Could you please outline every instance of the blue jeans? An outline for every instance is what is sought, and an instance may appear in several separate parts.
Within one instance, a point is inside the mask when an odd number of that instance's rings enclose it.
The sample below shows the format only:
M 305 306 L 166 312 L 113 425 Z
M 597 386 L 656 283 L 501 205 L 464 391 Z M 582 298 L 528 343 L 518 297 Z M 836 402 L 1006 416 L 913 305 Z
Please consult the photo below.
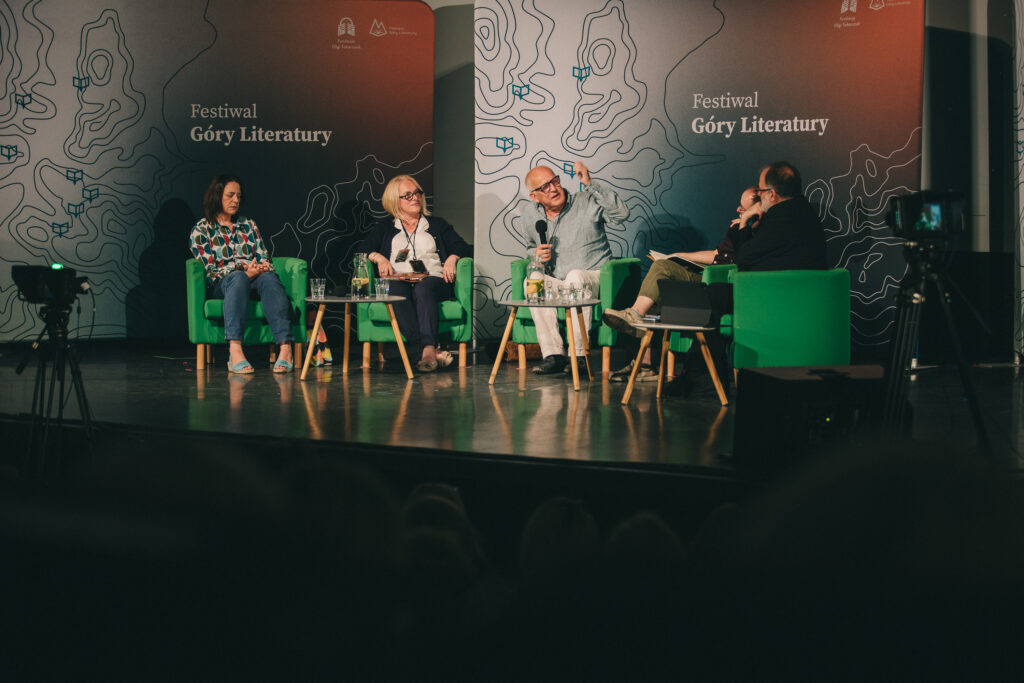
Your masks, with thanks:
M 263 306 L 264 314 L 271 328 L 276 343 L 281 344 L 293 341 L 289 313 L 290 303 L 285 289 L 276 273 L 270 272 L 262 273 L 251 281 L 244 271 L 233 271 L 214 284 L 210 297 L 224 299 L 223 311 L 225 336 L 226 340 L 242 340 L 245 326 L 248 302 L 252 292 L 256 293 Z

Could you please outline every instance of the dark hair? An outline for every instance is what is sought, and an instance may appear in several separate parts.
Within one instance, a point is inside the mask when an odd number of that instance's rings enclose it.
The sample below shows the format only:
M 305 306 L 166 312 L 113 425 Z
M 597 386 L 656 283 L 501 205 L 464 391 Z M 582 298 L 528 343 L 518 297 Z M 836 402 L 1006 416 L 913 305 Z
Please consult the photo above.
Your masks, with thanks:
M 787 161 L 778 161 L 768 165 L 764 183 L 770 188 L 774 189 L 781 198 L 791 198 L 802 194 L 802 180 L 799 171 Z
M 208 222 L 212 225 L 217 225 L 217 215 L 223 211 L 222 200 L 225 186 L 231 182 L 236 182 L 242 188 L 242 182 L 238 177 L 228 174 L 221 174 L 214 178 L 206 189 L 203 199 L 203 212 Z M 237 213 L 230 218 L 233 222 Z

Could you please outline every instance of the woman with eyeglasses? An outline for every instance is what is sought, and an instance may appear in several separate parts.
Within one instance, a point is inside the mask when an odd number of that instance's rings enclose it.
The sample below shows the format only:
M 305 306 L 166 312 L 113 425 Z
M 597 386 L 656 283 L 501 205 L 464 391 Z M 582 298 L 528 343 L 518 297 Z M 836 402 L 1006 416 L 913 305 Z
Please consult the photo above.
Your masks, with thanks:
M 422 372 L 430 372 L 452 364 L 452 354 L 437 351 L 440 302 L 452 297 L 457 260 L 471 255 L 470 247 L 445 219 L 431 215 L 425 204 L 423 189 L 413 177 L 399 174 L 388 183 L 382 195 L 382 206 L 391 216 L 373 227 L 358 249 L 376 266 L 378 277 L 391 278 L 397 275 L 412 279 L 417 273 L 423 276 L 420 280 L 392 279 L 389 286 L 389 294 L 406 297 L 404 301 L 393 304 L 399 329 L 410 345 L 422 345 L 422 355 L 416 367 Z

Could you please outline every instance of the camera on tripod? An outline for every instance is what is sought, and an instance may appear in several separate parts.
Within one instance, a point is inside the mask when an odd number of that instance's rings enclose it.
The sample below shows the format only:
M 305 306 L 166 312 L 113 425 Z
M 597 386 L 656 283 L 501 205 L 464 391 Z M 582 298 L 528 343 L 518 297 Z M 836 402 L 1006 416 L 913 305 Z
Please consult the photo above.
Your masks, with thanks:
M 966 232 L 964 217 L 964 193 L 949 191 L 942 192 L 922 191 L 901 196 L 893 196 L 890 201 L 890 209 L 886 216 L 887 222 L 897 235 L 908 240 L 921 241 L 946 239 L 953 235 Z
M 18 288 L 20 295 L 29 303 L 52 305 L 58 307 L 71 306 L 78 294 L 88 290 L 87 277 L 76 277 L 76 271 L 56 263 L 49 267 L 43 266 L 19 265 L 12 266 L 11 275 Z

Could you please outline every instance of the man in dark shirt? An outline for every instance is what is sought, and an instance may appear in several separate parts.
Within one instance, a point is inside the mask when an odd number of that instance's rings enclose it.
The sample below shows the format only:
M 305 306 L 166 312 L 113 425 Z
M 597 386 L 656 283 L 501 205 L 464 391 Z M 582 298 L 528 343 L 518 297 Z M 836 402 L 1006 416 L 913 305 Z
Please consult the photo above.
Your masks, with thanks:
M 714 264 L 734 264 L 735 242 L 741 218 L 733 219 L 717 249 L 692 252 L 679 252 L 671 254 L 666 258 L 655 261 L 642 282 L 638 295 L 631 307 L 622 310 L 604 309 L 603 322 L 617 331 L 639 337 L 643 337 L 643 331 L 633 326 L 649 314 L 656 315 L 660 313 L 660 298 L 658 281 L 665 279 L 701 282 L 701 269 L 689 268 L 683 261 L 687 261 L 704 266 Z M 745 215 L 759 200 L 757 186 L 750 186 L 742 192 L 736 212 L 739 216 Z M 760 216 L 754 215 L 744 220 L 756 223 Z M 744 238 L 748 237 L 752 230 L 746 229 Z M 676 262 L 675 257 L 684 260 Z M 751 227 L 744 223 L 744 227 Z
M 816 211 L 802 194 L 802 181 L 798 170 L 787 162 L 779 161 L 762 168 L 757 189 L 761 200 L 740 215 L 739 229 L 733 242 L 736 249 L 735 262 L 740 271 L 757 271 L 811 269 L 825 269 L 826 251 L 824 233 Z M 744 226 L 759 215 L 758 229 L 755 234 Z

